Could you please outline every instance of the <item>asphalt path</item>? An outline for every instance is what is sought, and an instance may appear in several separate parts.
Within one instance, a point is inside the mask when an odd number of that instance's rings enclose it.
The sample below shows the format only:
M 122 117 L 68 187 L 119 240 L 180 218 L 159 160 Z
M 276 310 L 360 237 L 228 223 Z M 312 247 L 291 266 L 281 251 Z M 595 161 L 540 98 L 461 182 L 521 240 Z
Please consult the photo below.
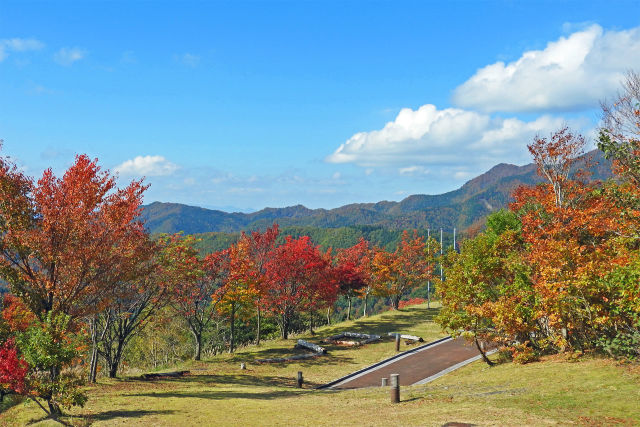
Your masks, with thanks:
M 380 386 L 382 378 L 389 378 L 391 374 L 399 374 L 400 386 L 426 383 L 458 368 L 481 358 L 480 353 L 474 344 L 470 344 L 462 338 L 453 339 L 449 337 L 416 348 L 402 353 L 325 385 L 320 388 L 341 389 L 350 389 Z

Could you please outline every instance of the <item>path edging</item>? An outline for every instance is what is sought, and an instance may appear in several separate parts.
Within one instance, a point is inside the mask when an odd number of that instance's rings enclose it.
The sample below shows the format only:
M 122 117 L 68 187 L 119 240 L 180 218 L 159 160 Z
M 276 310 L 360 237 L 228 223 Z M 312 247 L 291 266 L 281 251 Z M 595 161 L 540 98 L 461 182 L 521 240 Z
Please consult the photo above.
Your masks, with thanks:
M 369 366 L 356 371 L 323 385 L 316 387 L 317 390 L 330 388 L 344 381 L 374 369 L 382 365 L 392 361 L 406 356 L 424 349 L 453 339 L 451 336 L 447 336 L 440 339 L 420 346 L 395 355 Z

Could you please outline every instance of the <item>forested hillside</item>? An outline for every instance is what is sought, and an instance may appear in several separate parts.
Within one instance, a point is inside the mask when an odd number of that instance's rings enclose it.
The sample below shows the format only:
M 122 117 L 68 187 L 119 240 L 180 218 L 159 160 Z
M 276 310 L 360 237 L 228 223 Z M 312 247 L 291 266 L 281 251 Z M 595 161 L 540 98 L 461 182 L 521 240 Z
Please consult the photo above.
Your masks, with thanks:
M 382 201 L 377 203 L 363 203 L 351 204 L 333 209 L 309 209 L 301 205 L 282 208 L 268 208 L 252 213 L 230 213 L 173 203 L 154 202 L 144 207 L 142 217 L 150 233 L 173 233 L 181 231 L 187 234 L 218 232 L 232 233 L 244 230 L 263 229 L 276 222 L 288 232 L 297 235 L 294 227 L 330 228 L 339 230 L 321 233 L 332 234 L 353 244 L 350 235 L 369 232 L 356 227 L 375 226 L 376 230 L 439 229 L 451 230 L 456 226 L 460 231 L 480 222 L 491 212 L 505 207 L 511 201 L 511 192 L 521 184 L 530 185 L 541 181 L 534 164 L 519 166 L 501 163 L 495 166 L 487 172 L 467 182 L 459 189 L 439 195 L 412 195 L 399 202 Z M 611 177 L 610 165 L 596 149 L 585 156 L 594 162 L 589 169 L 592 173 L 592 179 L 606 179 Z M 398 232 L 380 239 L 380 244 L 386 246 L 399 238 Z M 318 237 L 317 243 L 325 246 L 324 237 Z M 583 167 L 585 163 L 584 157 L 576 167 Z M 232 237 L 215 236 L 223 239 Z

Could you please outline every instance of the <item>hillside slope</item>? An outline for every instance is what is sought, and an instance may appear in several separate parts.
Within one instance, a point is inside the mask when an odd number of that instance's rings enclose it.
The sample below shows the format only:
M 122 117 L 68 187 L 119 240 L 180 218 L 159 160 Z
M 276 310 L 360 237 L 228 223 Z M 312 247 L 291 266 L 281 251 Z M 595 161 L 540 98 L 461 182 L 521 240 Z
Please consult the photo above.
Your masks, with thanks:
M 249 229 L 264 228 L 276 222 L 283 226 L 308 226 L 322 228 L 333 228 L 360 225 L 373 225 L 395 230 L 410 228 L 428 228 L 463 229 L 480 220 L 492 211 L 505 207 L 510 200 L 510 193 L 521 184 L 530 185 L 541 181 L 534 164 L 519 166 L 501 163 L 495 166 L 485 173 L 467 182 L 459 189 L 439 195 L 412 195 L 399 202 L 382 201 L 377 203 L 355 203 L 332 209 L 310 209 L 300 205 L 281 208 L 266 208 L 253 213 L 230 213 L 173 203 L 154 202 L 144 207 L 142 216 L 149 231 L 153 233 L 171 233 L 182 231 L 187 234 L 211 232 L 235 232 Z M 597 164 L 591 168 L 593 179 L 603 180 L 611 177 L 609 162 L 604 159 L 599 151 L 594 151 L 589 154 Z

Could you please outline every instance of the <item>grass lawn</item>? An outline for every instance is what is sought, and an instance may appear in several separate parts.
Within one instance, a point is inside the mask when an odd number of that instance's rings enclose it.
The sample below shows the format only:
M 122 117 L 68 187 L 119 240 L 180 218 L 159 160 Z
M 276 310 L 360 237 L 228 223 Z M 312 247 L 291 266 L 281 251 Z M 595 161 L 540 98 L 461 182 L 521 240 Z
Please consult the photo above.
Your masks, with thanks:
M 211 360 L 190 363 L 180 368 L 191 369 L 192 375 L 180 379 L 143 381 L 133 379 L 103 380 L 88 389 L 89 401 L 84 408 L 74 409 L 64 421 L 77 425 L 168 425 L 173 426 L 206 425 L 437 425 L 455 421 L 484 425 L 640 425 L 640 368 L 636 365 L 620 365 L 613 361 L 589 358 L 574 362 L 557 357 L 528 365 L 505 364 L 490 368 L 480 362 L 476 362 L 426 385 L 402 388 L 402 403 L 395 405 L 389 403 L 388 390 L 377 388 L 343 391 L 315 391 L 314 387 L 394 354 L 394 342 L 390 339 L 358 348 L 328 347 L 329 355 L 294 363 L 254 364 L 253 359 L 291 355 L 295 339 L 279 340 L 244 349 L 233 355 L 222 355 Z M 429 320 L 436 313 L 422 305 L 320 329 L 314 337 L 303 336 L 318 343 L 321 338 L 344 331 L 379 333 L 394 331 L 419 335 L 429 341 L 441 336 L 440 329 Z M 14 406 L 0 415 L 0 425 L 56 425 L 52 420 L 41 421 L 43 412 L 32 403 Z M 304 371 L 305 389 L 294 389 L 295 376 L 298 370 Z M 239 370 L 240 362 L 247 362 L 247 370 Z

